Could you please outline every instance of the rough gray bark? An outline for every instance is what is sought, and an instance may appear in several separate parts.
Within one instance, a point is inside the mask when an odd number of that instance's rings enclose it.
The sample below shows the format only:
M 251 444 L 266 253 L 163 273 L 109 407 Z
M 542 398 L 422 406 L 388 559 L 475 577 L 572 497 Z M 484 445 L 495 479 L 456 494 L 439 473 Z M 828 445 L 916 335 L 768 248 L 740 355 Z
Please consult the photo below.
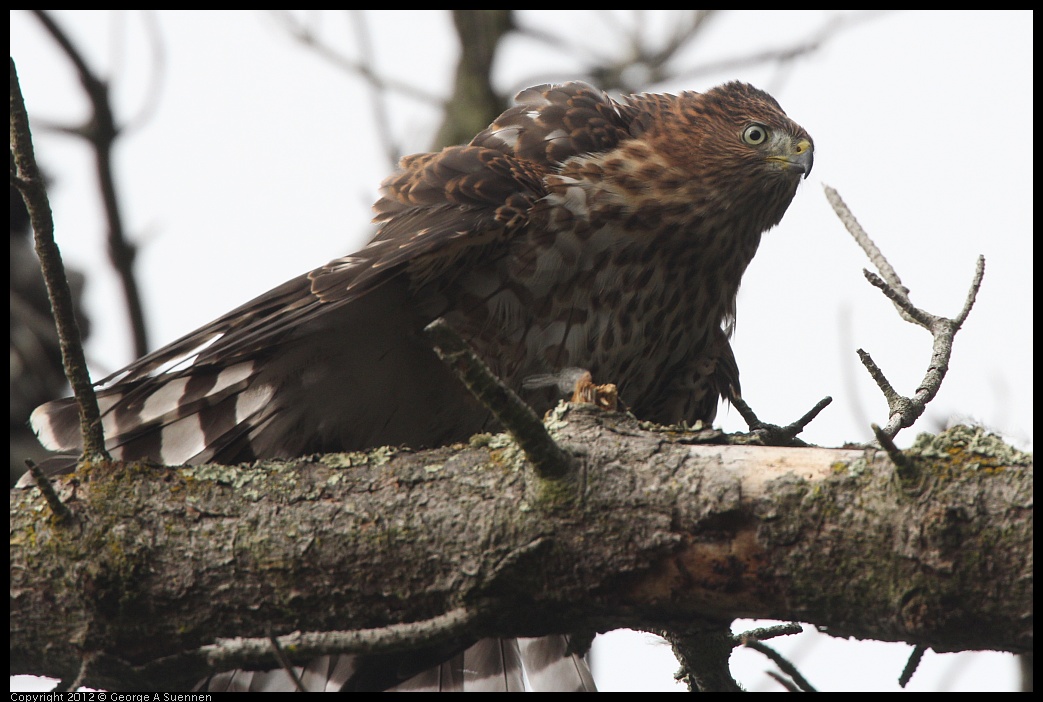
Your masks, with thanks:
M 204 645 L 224 637 L 372 628 L 436 618 L 450 612 L 463 624 L 444 636 L 529 635 L 618 628 L 685 631 L 699 621 L 754 617 L 810 622 L 840 636 L 907 641 L 942 651 L 973 649 L 1032 651 L 1032 458 L 968 428 L 951 431 L 907 454 L 916 480 L 899 480 L 886 453 L 870 449 L 780 448 L 699 443 L 723 440 L 719 432 L 650 431 L 623 415 L 565 406 L 548 420 L 559 442 L 578 457 L 578 472 L 565 482 L 536 481 L 507 437 L 479 437 L 470 444 L 423 452 L 383 450 L 245 467 L 166 468 L 138 465 L 97 466 L 61 483 L 61 495 L 76 517 L 70 526 L 57 525 L 36 489 L 11 491 L 11 672 L 74 678 L 86 659 L 84 684 L 112 690 L 188 688 L 207 668 Z M 285 648 L 290 660 L 311 657 L 315 648 Z

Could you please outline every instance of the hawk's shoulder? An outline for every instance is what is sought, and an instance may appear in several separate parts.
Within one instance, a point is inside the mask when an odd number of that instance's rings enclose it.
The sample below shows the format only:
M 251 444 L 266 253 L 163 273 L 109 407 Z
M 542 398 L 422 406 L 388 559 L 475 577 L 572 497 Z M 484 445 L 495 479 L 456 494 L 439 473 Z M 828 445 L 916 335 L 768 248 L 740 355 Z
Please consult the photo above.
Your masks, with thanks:
M 556 85 L 545 84 L 526 89 L 515 97 L 516 105 L 508 109 L 472 140 L 472 145 L 494 149 L 551 170 L 573 157 L 585 154 L 611 151 L 623 141 L 632 137 L 631 126 L 635 111 L 631 106 L 614 101 L 608 94 L 586 83 L 575 81 Z
M 581 81 L 554 85 L 541 85 L 524 90 L 516 96 L 516 105 L 505 111 L 467 145 L 451 146 L 437 152 L 411 155 L 401 159 L 398 169 L 382 183 L 380 199 L 373 205 L 378 232 L 366 248 L 312 272 L 313 291 L 326 301 L 359 294 L 407 267 L 418 272 L 421 279 L 429 279 L 464 254 L 509 238 L 527 229 L 539 210 L 536 204 L 548 195 L 548 177 L 559 173 L 564 163 L 577 156 L 612 150 L 631 136 L 630 125 L 635 108 L 613 101 L 607 94 Z

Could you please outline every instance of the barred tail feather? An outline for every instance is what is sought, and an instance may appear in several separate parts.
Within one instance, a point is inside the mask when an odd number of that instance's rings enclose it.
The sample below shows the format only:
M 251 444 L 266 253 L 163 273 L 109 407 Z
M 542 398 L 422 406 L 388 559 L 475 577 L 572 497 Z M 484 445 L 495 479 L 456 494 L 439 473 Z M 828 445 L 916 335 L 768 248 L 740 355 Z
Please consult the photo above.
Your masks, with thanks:
M 560 692 L 597 691 L 589 667 L 581 655 L 568 652 L 569 640 L 567 636 L 556 635 L 537 638 L 507 639 L 484 639 L 441 665 L 425 671 L 393 689 L 399 691 L 519 692 L 527 689 L 538 692 Z
M 524 691 L 521 657 L 517 639 L 482 639 L 464 651 L 439 665 L 424 671 L 395 687 L 390 691 L 493 692 L 519 692 Z
M 522 668 L 523 664 L 517 639 L 495 639 L 491 638 L 482 640 L 465 651 L 463 658 L 464 691 L 473 692 L 519 692 L 524 691 Z
M 271 386 L 253 383 L 256 376 L 253 362 L 243 362 L 222 370 L 209 371 L 196 369 L 190 374 L 173 375 L 169 378 L 155 378 L 97 391 L 107 449 L 116 460 L 156 460 L 171 465 L 203 462 L 241 453 L 240 449 L 248 445 L 247 434 L 256 432 L 274 412 L 271 402 L 274 392 Z M 53 451 L 82 451 L 77 404 L 72 398 L 66 398 L 41 405 L 31 414 L 30 423 L 44 446 Z
M 439 664 L 428 668 L 388 690 L 398 692 L 519 692 L 527 690 L 564 692 L 597 691 L 585 660 L 577 654 L 566 654 L 569 640 L 565 635 L 528 639 L 483 639 Z M 293 668 L 304 690 L 310 692 L 361 691 L 369 685 L 358 686 L 359 663 L 372 667 L 376 659 L 345 654 L 317 657 L 304 667 Z M 296 684 L 283 668 L 268 671 L 232 671 L 215 675 L 203 681 L 197 689 L 213 692 L 296 692 Z M 397 661 L 392 657 L 383 662 L 394 667 L 415 665 L 417 660 Z
M 563 635 L 534 638 L 523 638 L 518 640 L 529 686 L 536 692 L 595 692 L 596 688 L 588 666 L 582 655 L 569 652 L 569 637 Z

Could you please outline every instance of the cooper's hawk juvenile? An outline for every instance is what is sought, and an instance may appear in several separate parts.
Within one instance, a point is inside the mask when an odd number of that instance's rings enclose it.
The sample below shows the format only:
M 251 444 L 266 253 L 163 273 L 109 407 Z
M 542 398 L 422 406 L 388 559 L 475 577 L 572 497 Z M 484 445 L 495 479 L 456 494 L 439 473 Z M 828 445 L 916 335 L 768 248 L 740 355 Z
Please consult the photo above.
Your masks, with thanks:
M 442 316 L 473 345 L 495 373 L 542 411 L 554 399 L 523 381 L 574 366 L 589 370 L 597 381 L 617 383 L 620 400 L 640 418 L 667 423 L 714 419 L 718 399 L 738 393 L 738 373 L 728 340 L 740 280 L 765 231 L 779 222 L 813 161 L 812 139 L 767 93 L 735 81 L 702 93 L 636 95 L 617 102 L 585 83 L 534 86 L 469 144 L 404 158 L 374 207 L 380 231 L 366 248 L 291 280 L 102 381 L 99 396 L 108 448 L 115 459 L 151 459 L 169 464 L 240 461 L 402 444 L 420 448 L 463 439 L 491 427 L 491 418 L 436 357 L 420 330 Z M 556 636 L 536 643 L 483 642 L 471 652 L 470 680 L 499 675 L 521 657 L 538 684 L 574 688 L 584 684 Z M 69 399 L 38 407 L 32 423 L 46 447 L 67 451 L 80 447 L 76 408 Z M 315 663 L 339 683 L 356 681 L 354 668 L 344 656 Z

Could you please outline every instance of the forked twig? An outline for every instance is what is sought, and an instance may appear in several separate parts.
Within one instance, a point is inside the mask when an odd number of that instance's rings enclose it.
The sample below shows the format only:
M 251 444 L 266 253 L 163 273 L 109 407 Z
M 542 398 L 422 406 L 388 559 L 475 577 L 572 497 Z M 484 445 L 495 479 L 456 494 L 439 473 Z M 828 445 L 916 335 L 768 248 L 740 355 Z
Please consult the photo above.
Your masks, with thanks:
M 923 414 L 926 406 L 936 395 L 947 371 L 954 337 L 972 308 L 984 274 L 985 257 L 979 256 L 973 281 L 961 312 L 953 319 L 931 314 L 915 306 L 909 298 L 909 290 L 901 282 L 896 272 L 855 218 L 835 189 L 825 186 L 825 194 L 837 215 L 880 273 L 880 277 L 865 270 L 866 279 L 886 295 L 896 307 L 903 319 L 926 329 L 932 334 L 934 340 L 929 365 L 915 393 L 910 397 L 903 396 L 896 391 L 867 352 L 858 349 L 859 357 L 883 393 L 888 404 L 889 416 L 887 423 L 878 431 L 891 440 L 902 428 L 910 426 Z

